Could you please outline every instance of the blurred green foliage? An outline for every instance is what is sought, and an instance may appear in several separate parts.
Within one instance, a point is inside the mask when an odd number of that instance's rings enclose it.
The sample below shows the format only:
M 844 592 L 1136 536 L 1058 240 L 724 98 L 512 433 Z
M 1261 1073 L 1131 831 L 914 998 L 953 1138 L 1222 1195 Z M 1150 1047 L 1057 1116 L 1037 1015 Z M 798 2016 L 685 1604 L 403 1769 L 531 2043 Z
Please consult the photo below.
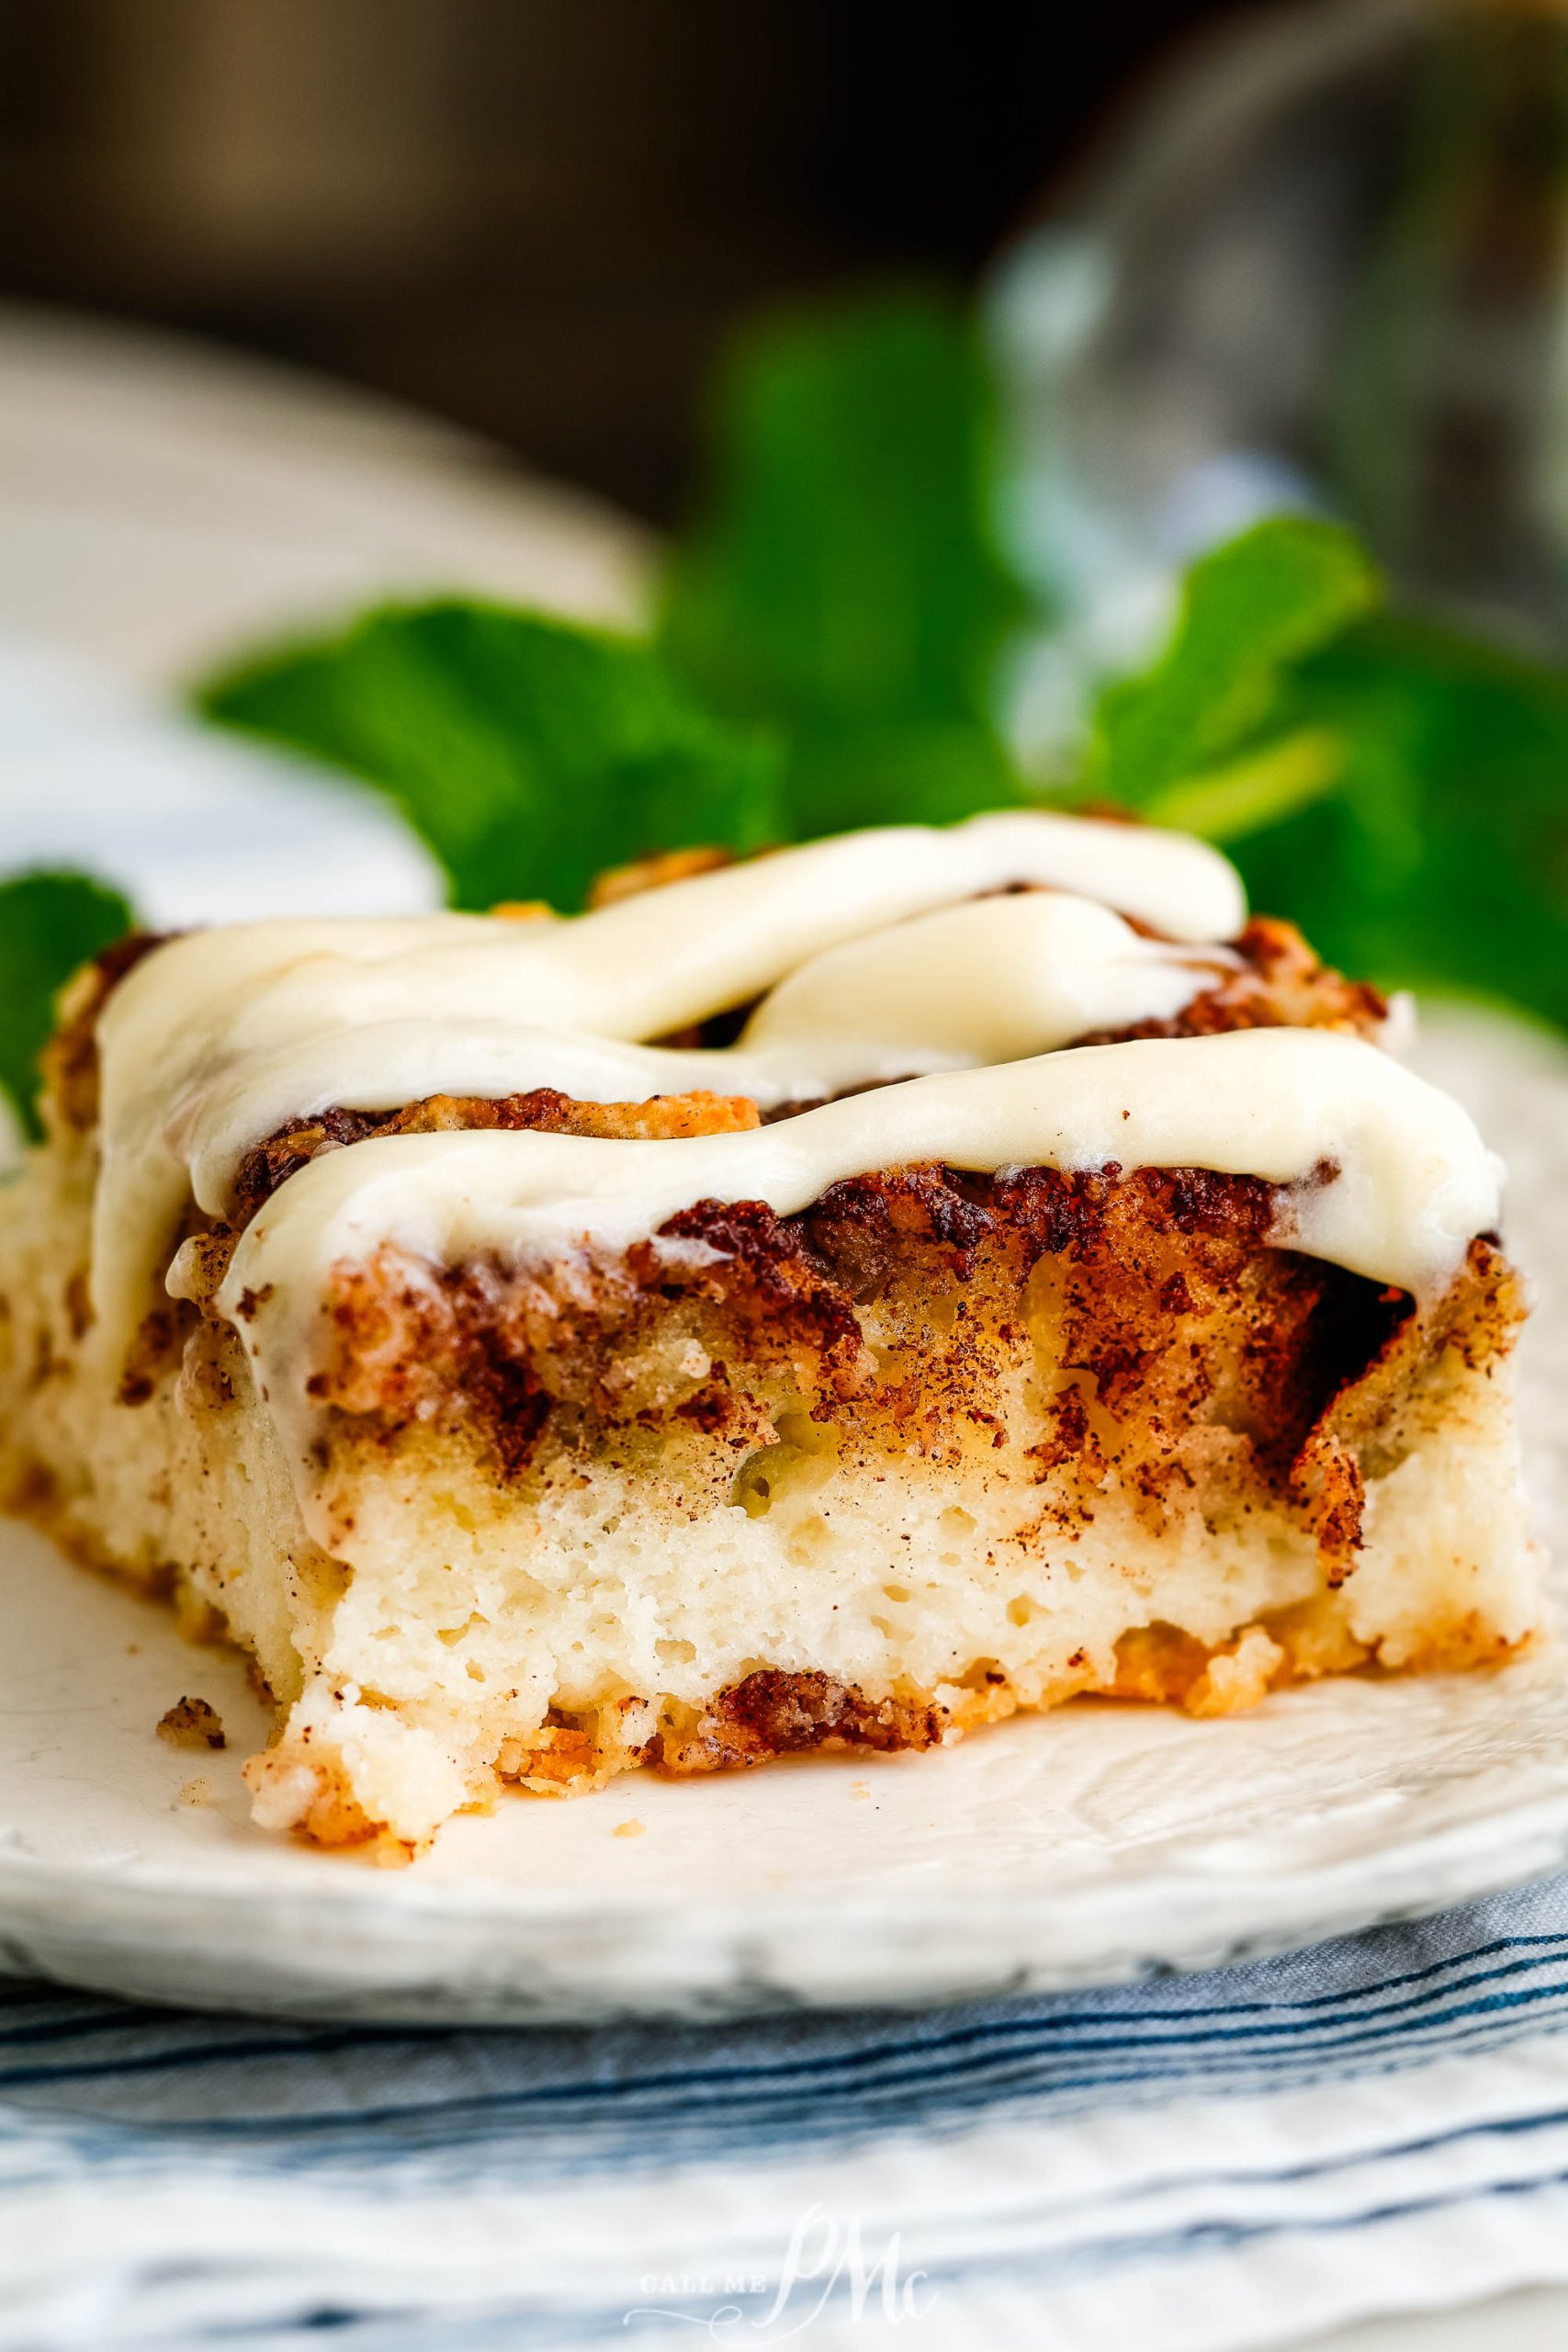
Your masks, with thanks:
M 1568 1026 L 1568 680 L 1439 630 L 1388 616 L 1359 627 L 1308 662 L 1285 684 L 1276 724 L 1322 729 L 1338 742 L 1342 763 L 1335 789 L 1232 845 L 1258 904 L 1288 910 L 1332 961 L 1385 982 L 1504 1000 Z
M 457 904 L 540 895 L 573 906 L 594 869 L 653 848 L 711 841 L 739 849 L 874 822 L 947 820 L 1027 798 L 1107 800 L 1219 840 L 1242 866 L 1257 904 L 1297 919 L 1330 958 L 1383 981 L 1483 992 L 1568 1022 L 1568 680 L 1388 611 L 1378 572 L 1351 536 L 1329 524 L 1291 518 L 1267 523 L 1193 567 L 1168 647 L 1146 671 L 1100 691 L 1082 775 L 1047 787 L 1021 775 L 1000 725 L 1004 662 L 1029 615 L 996 540 L 992 385 L 968 321 L 939 301 L 903 296 L 781 322 L 743 340 L 717 387 L 710 485 L 696 526 L 671 556 L 652 639 L 634 644 L 498 608 L 456 603 L 375 614 L 338 636 L 265 656 L 204 689 L 208 715 L 346 767 L 389 790 L 446 864 Z
M 1283 520 L 1264 524 L 1193 568 L 1169 650 L 1143 677 L 1115 684 L 1102 696 L 1085 789 L 1221 841 L 1241 867 L 1256 904 L 1292 916 L 1330 960 L 1383 981 L 1502 998 L 1568 1024 L 1568 678 L 1386 611 L 1380 579 L 1350 536 L 1329 524 Z
M 367 778 L 392 798 L 445 865 L 455 905 L 536 898 L 575 907 L 598 869 L 657 848 L 717 843 L 740 851 L 871 822 L 944 820 L 1028 799 L 1107 800 L 1220 841 L 1241 865 L 1257 905 L 1294 917 L 1332 961 L 1382 980 L 1503 999 L 1568 1025 L 1568 677 L 1389 611 L 1380 576 L 1354 538 L 1332 525 L 1292 518 L 1264 524 L 1191 569 L 1168 646 L 1146 670 L 1100 690 L 1081 775 L 1049 788 L 1021 775 L 1000 725 L 1001 679 L 1008 651 L 1032 616 L 998 549 L 992 386 L 970 322 L 943 302 L 907 294 L 773 324 L 740 344 L 716 390 L 711 480 L 698 523 L 669 560 L 653 635 L 637 640 L 466 599 L 377 610 L 339 631 L 260 653 L 205 684 L 196 701 L 207 717 Z M 37 1057 L 60 983 L 130 921 L 120 896 L 79 875 L 33 874 L 0 886 L 0 1082 L 31 1118 Z
M 636 644 L 519 612 L 455 601 L 375 612 L 341 632 L 266 651 L 203 685 L 197 699 L 207 717 L 345 768 L 387 790 L 444 863 L 457 905 L 536 896 L 575 907 L 595 870 L 650 850 L 711 842 L 737 849 L 897 819 L 942 821 L 1025 797 L 993 711 L 996 661 L 1025 608 L 991 537 L 992 392 L 977 341 L 964 316 L 938 302 L 908 296 L 770 328 L 741 346 L 726 374 L 717 404 L 713 484 L 701 523 L 670 560 L 654 641 Z
M 1197 564 L 1186 579 L 1179 616 L 1168 649 L 1145 673 L 1109 685 L 1100 696 L 1086 788 L 1134 808 L 1152 808 L 1235 762 L 1238 752 L 1274 728 L 1280 692 L 1297 662 L 1335 639 L 1382 602 L 1381 582 L 1368 558 L 1349 534 L 1292 517 L 1257 528 Z M 1245 831 L 1251 802 L 1234 794 L 1227 807 L 1233 829 Z
M 993 386 L 976 336 L 964 313 L 912 294 L 776 322 L 744 337 L 722 373 L 713 410 L 709 485 L 696 526 L 672 554 L 664 582 L 658 634 L 668 659 L 721 711 L 773 725 L 787 745 L 785 799 L 789 832 L 796 838 L 886 821 L 945 821 L 1021 797 L 1022 787 L 996 728 L 997 659 L 1026 613 L 1025 599 L 1001 558 L 994 532 L 996 442 Z
M 540 898 L 576 907 L 596 871 L 651 848 L 717 843 L 744 852 L 779 837 L 780 749 L 756 729 L 734 726 L 704 707 L 646 644 L 491 605 L 450 600 L 374 611 L 340 633 L 266 652 L 206 684 L 197 705 L 209 718 L 344 768 L 386 790 L 445 865 L 454 905 L 485 909 L 502 899 Z

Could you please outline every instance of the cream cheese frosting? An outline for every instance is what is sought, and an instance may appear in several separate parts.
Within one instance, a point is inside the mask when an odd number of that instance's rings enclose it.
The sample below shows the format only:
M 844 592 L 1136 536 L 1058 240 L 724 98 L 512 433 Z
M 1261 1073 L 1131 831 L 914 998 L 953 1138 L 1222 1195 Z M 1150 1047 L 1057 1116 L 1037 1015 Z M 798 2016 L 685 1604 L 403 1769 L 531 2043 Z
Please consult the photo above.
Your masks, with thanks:
M 214 1216 L 226 1213 L 233 1176 L 245 1149 L 290 1117 L 310 1118 L 332 1105 L 373 1112 L 443 1092 L 488 1098 L 544 1087 L 589 1102 L 636 1101 L 699 1090 L 749 1097 L 764 1108 L 820 1099 L 850 1086 L 1006 1060 L 1058 1047 L 1091 1032 L 1174 1017 L 1237 967 L 1227 948 L 1188 949 L 1141 936 L 1110 910 L 1052 891 L 962 904 L 897 924 L 807 960 L 763 1001 L 735 1047 L 680 1049 L 629 1044 L 586 1032 L 478 1017 L 402 1018 L 324 1030 L 282 1046 L 238 1055 L 181 1099 L 162 1130 L 170 1153 L 186 1166 L 196 1202 Z
M 1328 1032 L 1273 1029 L 1091 1046 L 996 1067 L 913 1080 L 750 1132 L 654 1143 L 592 1140 L 532 1131 L 476 1131 L 378 1138 L 319 1158 L 278 1189 L 241 1238 L 218 1303 L 237 1326 L 304 1473 L 313 1417 L 305 1393 L 325 1286 L 334 1263 L 365 1261 L 387 1243 L 435 1265 L 491 1255 L 518 1264 L 592 1246 L 611 1253 L 654 1234 L 675 1212 L 702 1199 L 761 1201 L 783 1216 L 803 1210 L 836 1182 L 870 1170 L 933 1162 L 987 1172 L 1024 1164 L 1071 1170 L 1172 1166 L 1257 1176 L 1281 1187 L 1277 1241 L 1417 1295 L 1450 1278 L 1471 1238 L 1497 1221 L 1500 1173 L 1465 1112 L 1450 1098 L 1359 1039 Z
M 1173 1015 L 1225 969 L 1223 946 L 1246 919 L 1245 895 L 1229 862 L 1196 840 L 1130 825 L 1021 811 L 949 828 L 893 827 L 807 845 L 676 883 L 577 918 L 443 915 L 379 922 L 278 922 L 190 934 L 165 944 L 128 975 L 100 1016 L 100 1154 L 92 1272 L 94 1306 L 107 1344 L 122 1344 L 170 1243 L 188 1188 L 216 1215 L 239 1156 L 286 1119 L 341 1105 L 387 1110 L 433 1091 L 503 1094 L 550 1086 L 591 1099 L 626 1099 L 705 1085 L 776 1103 L 884 1079 L 1045 1049 L 1093 1030 Z M 639 1044 L 761 999 L 764 1000 L 734 1055 L 638 1051 Z M 1015 885 L 1034 886 L 1019 899 L 979 898 Z M 1147 940 L 1124 917 L 1164 934 Z
M 705 1089 L 772 1105 L 842 1096 L 754 1131 L 639 1144 L 498 1129 L 379 1137 L 321 1155 L 279 1188 L 241 1238 L 221 1296 L 304 1470 L 311 1446 L 306 1383 L 331 1268 L 389 1245 L 433 1261 L 625 1249 L 700 1198 L 758 1200 L 789 1216 L 848 1176 L 931 1160 L 965 1169 L 1189 1166 L 1261 1178 L 1279 1187 L 1277 1240 L 1417 1294 L 1449 1280 L 1471 1238 L 1497 1221 L 1498 1171 L 1460 1106 L 1358 1037 L 1279 1028 L 1055 1051 L 1088 1035 L 1172 1017 L 1238 967 L 1228 945 L 1247 914 L 1239 879 L 1219 854 L 1184 837 L 1119 824 L 1021 812 L 939 830 L 898 827 L 809 845 L 685 880 L 577 918 L 442 915 L 382 922 L 281 922 L 188 935 L 154 951 L 114 991 L 100 1019 L 101 1103 L 92 1281 L 102 1344 L 124 1346 L 172 1247 L 186 1199 L 223 1218 L 244 1152 L 286 1124 L 329 1108 L 386 1112 L 434 1093 L 499 1097 L 547 1087 L 585 1100 L 626 1101 Z M 647 1042 L 750 1006 L 738 1043 L 713 1049 Z M 167 1285 L 178 1296 L 186 1272 L 176 1257 Z

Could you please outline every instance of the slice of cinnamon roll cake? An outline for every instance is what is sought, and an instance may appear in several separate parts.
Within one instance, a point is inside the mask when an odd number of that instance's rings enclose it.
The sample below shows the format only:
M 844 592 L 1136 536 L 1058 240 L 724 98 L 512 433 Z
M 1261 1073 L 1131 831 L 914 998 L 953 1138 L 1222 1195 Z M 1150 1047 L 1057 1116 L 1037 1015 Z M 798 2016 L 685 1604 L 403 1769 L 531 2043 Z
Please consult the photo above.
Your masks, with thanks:
M 1235 873 L 1199 842 L 1130 824 L 1021 813 L 849 836 L 701 872 L 685 857 L 622 876 L 589 914 L 279 922 L 123 943 L 73 984 L 48 1060 L 48 1139 L 0 1200 L 0 1461 L 10 1495 L 83 1555 L 174 1596 L 193 1629 L 224 1632 L 251 1654 L 279 1710 L 274 1744 L 246 1768 L 258 1820 L 324 1841 L 412 1849 L 500 1782 L 570 1792 L 637 1764 L 690 1773 L 824 1746 L 924 1749 L 1008 1714 L 1095 1692 L 1220 1713 L 1327 1672 L 1490 1666 L 1529 1641 L 1540 1603 L 1519 1487 L 1507 1370 L 1522 1292 L 1497 1242 L 1498 1172 L 1465 1113 L 1390 1056 L 1386 1003 L 1320 966 L 1289 925 L 1247 918 Z

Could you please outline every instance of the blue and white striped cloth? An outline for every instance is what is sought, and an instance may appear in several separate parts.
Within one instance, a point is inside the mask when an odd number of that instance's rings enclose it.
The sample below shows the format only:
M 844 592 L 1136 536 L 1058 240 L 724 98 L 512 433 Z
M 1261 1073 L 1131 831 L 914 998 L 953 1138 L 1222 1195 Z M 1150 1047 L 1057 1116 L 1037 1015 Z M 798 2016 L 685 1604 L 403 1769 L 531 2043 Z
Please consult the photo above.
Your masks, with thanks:
M 1525 2282 L 1568 2278 L 1568 1878 L 1460 1911 L 1224 1973 L 914 2016 L 795 2014 L 773 2021 L 544 2031 L 379 2030 L 139 2011 L 88 1995 L 11 1984 L 0 1995 L 0 2343 L 11 2348 L 221 2346 L 297 2352 L 321 2341 L 378 2352 L 515 2352 L 602 2343 L 782 2342 L 802 2335 L 818 2352 L 882 2335 L 912 2352 L 1034 2343 L 1071 2352 L 1206 2352 L 1280 2342 L 1371 2312 L 1436 2306 Z

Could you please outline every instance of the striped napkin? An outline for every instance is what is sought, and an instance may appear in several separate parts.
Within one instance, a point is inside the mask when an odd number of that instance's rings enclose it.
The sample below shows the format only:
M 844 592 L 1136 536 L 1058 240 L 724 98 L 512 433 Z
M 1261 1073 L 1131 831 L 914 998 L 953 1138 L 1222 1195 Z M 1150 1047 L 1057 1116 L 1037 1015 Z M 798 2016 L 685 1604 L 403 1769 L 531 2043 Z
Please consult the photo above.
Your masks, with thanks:
M 882 2340 L 918 2352 L 1043 2344 L 1061 2352 L 1210 2352 L 1289 2341 L 1356 2316 L 1441 2305 L 1517 2284 L 1568 2278 L 1568 1878 L 1436 1917 L 1209 1974 L 913 2015 L 798 2013 L 765 2021 L 523 2031 L 384 2029 L 161 2013 L 25 1983 L 0 1990 L 0 2344 L 31 2352 L 93 2346 L 376 2347 L 376 2352 L 529 2352 L 529 2347 L 808 2342 L 812 2352 Z

